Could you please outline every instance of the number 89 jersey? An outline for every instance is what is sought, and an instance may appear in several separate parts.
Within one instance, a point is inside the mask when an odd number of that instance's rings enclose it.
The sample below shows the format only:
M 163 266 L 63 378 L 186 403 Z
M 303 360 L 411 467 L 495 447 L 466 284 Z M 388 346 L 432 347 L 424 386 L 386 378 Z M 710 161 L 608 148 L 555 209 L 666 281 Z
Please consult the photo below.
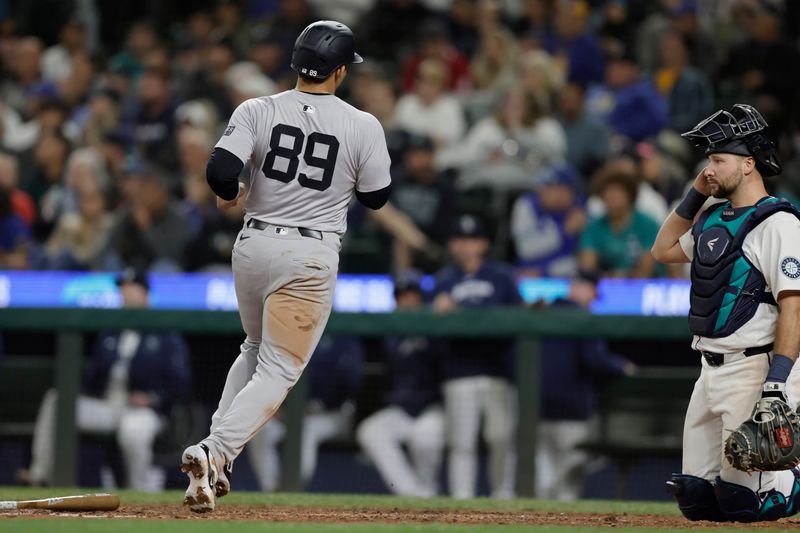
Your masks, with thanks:
M 246 215 L 275 225 L 306 228 L 343 234 L 346 229 L 347 209 L 355 190 L 366 193 L 382 189 L 390 185 L 390 160 L 382 127 L 375 117 L 357 109 L 331 94 L 311 94 L 292 89 L 272 96 L 248 99 L 235 110 L 226 129 L 216 146 L 225 149 L 251 165 L 251 187 L 246 203 Z

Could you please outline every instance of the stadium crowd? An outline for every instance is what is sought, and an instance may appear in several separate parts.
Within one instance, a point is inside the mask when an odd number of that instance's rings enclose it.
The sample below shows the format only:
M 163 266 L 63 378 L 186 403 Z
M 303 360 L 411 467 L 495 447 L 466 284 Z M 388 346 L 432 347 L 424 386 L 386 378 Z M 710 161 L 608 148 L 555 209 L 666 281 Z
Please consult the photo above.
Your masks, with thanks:
M 314 0 L 210 1 L 163 9 L 110 7 L 100 2 L 60 2 L 47 24 L 35 23 L 53 2 L 36 0 L 9 6 L 0 29 L 0 268 L 117 270 L 127 266 L 154 271 L 227 270 L 231 244 L 241 224 L 242 211 L 217 212 L 203 174 L 208 155 L 233 109 L 245 99 L 272 94 L 294 86 L 289 62 L 294 36 L 311 20 L 334 17 L 352 26 L 367 62 L 352 69 L 343 97 L 380 118 L 393 156 L 393 213 L 376 218 L 353 205 L 342 264 L 343 271 L 387 272 L 413 266 L 432 273 L 444 263 L 443 247 L 451 220 L 461 211 L 476 214 L 489 226 L 494 258 L 511 261 L 527 276 L 571 276 L 581 267 L 609 276 L 649 277 L 682 274 L 659 270 L 647 252 L 661 221 L 693 175 L 699 158 L 678 135 L 715 109 L 736 102 L 751 102 L 762 111 L 780 139 L 786 169 L 778 194 L 797 199 L 797 69 L 798 10 L 792 2 L 741 0 L 698 2 L 691 0 L 366 0 L 345 2 Z
M 219 211 L 205 178 L 205 164 L 233 109 L 245 100 L 293 88 L 295 75 L 288 65 L 295 36 L 312 21 L 329 17 L 352 26 L 365 64 L 352 67 L 341 97 L 376 116 L 383 125 L 392 157 L 392 208 L 369 214 L 357 202 L 351 206 L 340 271 L 380 273 L 438 272 L 432 307 L 443 314 L 459 306 L 520 305 L 513 276 L 580 277 L 560 306 L 587 307 L 599 277 L 683 276 L 683 270 L 659 267 L 648 252 L 661 223 L 703 164 L 680 135 L 716 109 L 743 101 L 761 109 L 779 141 L 785 173 L 770 186 L 800 207 L 800 144 L 798 106 L 800 3 L 761 0 L 231 0 L 131 5 L 124 2 L 27 0 L 0 14 L 0 103 L 0 269 L 179 271 L 230 270 L 230 250 L 243 221 L 242 208 Z M 482 342 L 448 339 L 447 348 L 417 337 L 384 339 L 383 354 L 393 371 L 385 405 L 354 432 L 393 491 L 410 495 L 432 495 L 440 491 L 431 475 L 448 445 L 450 492 L 457 497 L 474 497 L 480 423 L 489 446 L 491 490 L 495 497 L 513 496 L 515 401 L 511 342 L 493 339 Z M 595 407 L 594 376 L 632 373 L 632 365 L 603 344 L 553 339 L 543 350 L 562 354 L 543 375 L 559 375 L 557 391 L 544 386 L 545 451 L 564 451 L 584 437 Z M 351 416 L 348 397 L 327 398 L 328 391 L 317 391 L 320 407 L 304 458 L 304 479 L 314 472 L 315 447 L 342 427 L 321 415 Z M 539 494 L 574 499 L 580 488 L 561 484 L 581 455 L 560 462 L 550 456 Z M 284 431 L 276 422 L 260 438 L 259 485 L 268 491 L 277 484 L 273 452 Z M 418 280 L 399 277 L 395 291 L 400 309 L 417 309 L 424 302 Z M 103 360 L 134 358 L 137 349 L 116 346 L 95 355 Z M 360 349 L 324 348 L 347 353 L 354 368 L 364 363 Z M 42 445 L 40 471 L 47 471 L 49 451 Z M 410 449 L 412 463 L 401 459 L 402 445 Z

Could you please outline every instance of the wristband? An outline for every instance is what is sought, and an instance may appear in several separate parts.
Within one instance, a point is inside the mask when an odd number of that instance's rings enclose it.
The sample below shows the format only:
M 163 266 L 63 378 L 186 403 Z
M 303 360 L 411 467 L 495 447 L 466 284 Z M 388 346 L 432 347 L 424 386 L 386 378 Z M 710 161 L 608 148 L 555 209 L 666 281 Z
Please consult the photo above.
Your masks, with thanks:
M 790 358 L 780 354 L 775 353 L 772 357 L 772 360 L 766 380 L 768 382 L 774 382 L 785 383 L 793 366 L 794 362 Z
M 708 197 L 692 187 L 676 208 L 675 213 L 682 218 L 689 220 L 693 220 L 704 204 Z

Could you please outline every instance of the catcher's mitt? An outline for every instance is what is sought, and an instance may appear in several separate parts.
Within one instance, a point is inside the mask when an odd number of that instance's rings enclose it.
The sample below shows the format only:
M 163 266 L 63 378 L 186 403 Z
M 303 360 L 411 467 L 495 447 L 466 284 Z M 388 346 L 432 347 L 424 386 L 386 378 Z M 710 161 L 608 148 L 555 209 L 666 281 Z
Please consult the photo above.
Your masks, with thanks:
M 787 470 L 800 464 L 800 416 L 781 399 L 770 398 L 769 402 L 762 401 L 757 404 L 751 417 L 730 433 L 725 443 L 724 456 L 736 469 L 747 472 Z

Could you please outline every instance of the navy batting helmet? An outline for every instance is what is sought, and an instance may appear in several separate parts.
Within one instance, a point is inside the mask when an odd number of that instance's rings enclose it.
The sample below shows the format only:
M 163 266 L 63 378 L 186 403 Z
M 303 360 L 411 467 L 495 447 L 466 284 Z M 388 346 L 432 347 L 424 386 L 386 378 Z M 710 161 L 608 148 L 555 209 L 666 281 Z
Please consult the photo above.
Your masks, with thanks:
M 681 135 L 692 143 L 695 147 L 705 148 L 706 155 L 714 153 L 729 153 L 753 157 L 759 170 L 763 176 L 772 176 L 780 174 L 782 168 L 778 159 L 775 145 L 767 134 L 768 124 L 761 114 L 753 107 L 745 104 L 735 104 L 730 111 L 720 110 L 699 123 L 694 129 Z
M 291 63 L 291 68 L 303 76 L 322 80 L 330 76 L 335 69 L 344 64 L 355 63 L 361 63 L 364 59 L 355 52 L 355 39 L 352 31 L 344 24 L 334 21 L 319 21 L 311 24 L 304 29 L 298 37 L 294 45 Z

